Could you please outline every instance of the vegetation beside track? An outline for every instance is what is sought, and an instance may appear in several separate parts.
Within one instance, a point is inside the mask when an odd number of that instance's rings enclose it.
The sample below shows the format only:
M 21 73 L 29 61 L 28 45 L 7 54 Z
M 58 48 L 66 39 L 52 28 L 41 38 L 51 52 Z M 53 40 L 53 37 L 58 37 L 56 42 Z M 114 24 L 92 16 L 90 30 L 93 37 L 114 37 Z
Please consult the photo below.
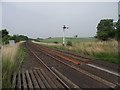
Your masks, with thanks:
M 67 37 L 65 38 L 66 42 L 69 41 L 73 42 L 74 43 L 78 42 L 82 42 L 85 41 L 83 42 L 92 41 L 96 41 L 98 39 L 92 38 L 77 38 Z M 49 43 L 54 43 L 59 42 L 56 44 L 62 43 L 62 38 L 60 37 L 56 38 L 49 38 L 41 40 L 39 40 L 40 42 Z
M 116 40 L 102 41 L 92 38 L 81 38 L 83 39 L 77 38 L 67 38 L 66 42 L 67 41 L 71 41 L 72 42 L 72 46 L 64 46 L 60 45 L 62 46 L 58 45 L 59 46 L 55 45 L 50 44 L 50 45 L 47 44 L 45 45 L 51 48 L 55 48 L 65 50 L 72 51 L 80 54 L 80 55 L 89 57 L 93 59 L 99 60 L 103 60 L 111 63 L 116 63 L 116 64 L 120 63 L 118 60 L 118 42 Z M 53 40 L 52 38 L 52 42 L 54 42 Z M 49 38 L 50 42 L 51 42 L 51 41 Z M 55 38 L 54 39 L 56 42 Z M 42 42 L 44 42 L 43 40 Z M 58 41 L 58 38 L 57 39 Z
M 10 88 L 11 86 L 11 81 L 10 83 L 12 73 L 19 70 L 21 64 L 24 58 L 25 54 L 24 47 L 22 45 L 23 42 L 18 42 L 20 43 L 16 43 L 16 44 L 12 46 L 6 45 L 2 47 L 2 87 L 5 88 Z

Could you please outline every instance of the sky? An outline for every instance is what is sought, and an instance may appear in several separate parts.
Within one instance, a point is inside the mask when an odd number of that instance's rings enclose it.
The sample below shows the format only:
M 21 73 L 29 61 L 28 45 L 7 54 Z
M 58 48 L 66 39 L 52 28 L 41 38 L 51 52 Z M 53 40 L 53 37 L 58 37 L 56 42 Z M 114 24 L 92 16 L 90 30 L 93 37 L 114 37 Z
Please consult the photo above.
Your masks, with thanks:
M 3 2 L 118 2 L 120 0 L 0 0 Z
M 62 26 L 65 25 L 69 27 L 69 28 L 70 29 L 66 30 L 65 35 L 68 37 L 74 37 L 72 36 L 77 35 L 80 37 L 90 37 L 95 36 L 97 30 L 96 29 L 97 25 L 100 21 L 102 19 L 114 19 L 114 21 L 117 21 L 118 19 L 118 3 L 116 2 L 3 2 L 2 5 L 2 28 L 6 28 L 9 32 L 11 35 L 16 34 L 23 34 L 28 36 L 31 38 L 35 38 L 42 37 L 40 38 L 55 37 L 62 37 L 63 31 Z
M 1 27 L 2 23 L 2 3 L 0 3 L 0 14 L 1 12 L 0 17 L 0 29 L 2 26 Z
M 118 13 L 120 16 L 120 2 L 119 0 L 118 7 Z

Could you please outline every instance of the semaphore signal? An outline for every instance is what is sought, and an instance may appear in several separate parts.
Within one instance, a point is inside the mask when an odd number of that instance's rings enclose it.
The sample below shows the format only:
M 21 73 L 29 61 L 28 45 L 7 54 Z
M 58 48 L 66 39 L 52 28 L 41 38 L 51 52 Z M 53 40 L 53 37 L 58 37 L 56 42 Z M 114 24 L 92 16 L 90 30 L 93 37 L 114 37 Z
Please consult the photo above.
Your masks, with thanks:
M 68 26 L 67 28 L 64 24 L 63 27 L 63 46 L 65 46 L 65 30 L 70 28 Z

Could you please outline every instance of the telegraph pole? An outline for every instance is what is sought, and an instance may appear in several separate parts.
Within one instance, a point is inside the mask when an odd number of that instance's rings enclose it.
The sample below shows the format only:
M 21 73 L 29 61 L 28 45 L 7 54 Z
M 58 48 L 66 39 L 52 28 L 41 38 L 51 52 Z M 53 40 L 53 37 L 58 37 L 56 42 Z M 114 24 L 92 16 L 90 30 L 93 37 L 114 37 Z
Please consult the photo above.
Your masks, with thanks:
M 65 46 L 65 30 L 69 28 L 70 27 L 66 27 L 64 24 L 63 26 L 63 46 Z

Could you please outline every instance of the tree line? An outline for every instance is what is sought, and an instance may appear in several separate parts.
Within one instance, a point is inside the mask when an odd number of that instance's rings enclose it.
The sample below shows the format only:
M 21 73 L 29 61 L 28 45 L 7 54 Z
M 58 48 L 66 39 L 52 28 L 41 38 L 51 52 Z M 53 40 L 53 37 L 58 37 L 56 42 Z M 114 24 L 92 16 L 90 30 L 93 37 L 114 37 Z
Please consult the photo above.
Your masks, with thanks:
M 14 40 L 16 42 L 14 43 L 21 41 L 28 40 L 28 37 L 23 35 L 12 35 L 14 36 L 9 35 L 9 32 L 5 29 L 1 30 L 0 32 L 2 35 L 2 43 L 4 44 L 8 44 L 9 42 L 9 40 Z

